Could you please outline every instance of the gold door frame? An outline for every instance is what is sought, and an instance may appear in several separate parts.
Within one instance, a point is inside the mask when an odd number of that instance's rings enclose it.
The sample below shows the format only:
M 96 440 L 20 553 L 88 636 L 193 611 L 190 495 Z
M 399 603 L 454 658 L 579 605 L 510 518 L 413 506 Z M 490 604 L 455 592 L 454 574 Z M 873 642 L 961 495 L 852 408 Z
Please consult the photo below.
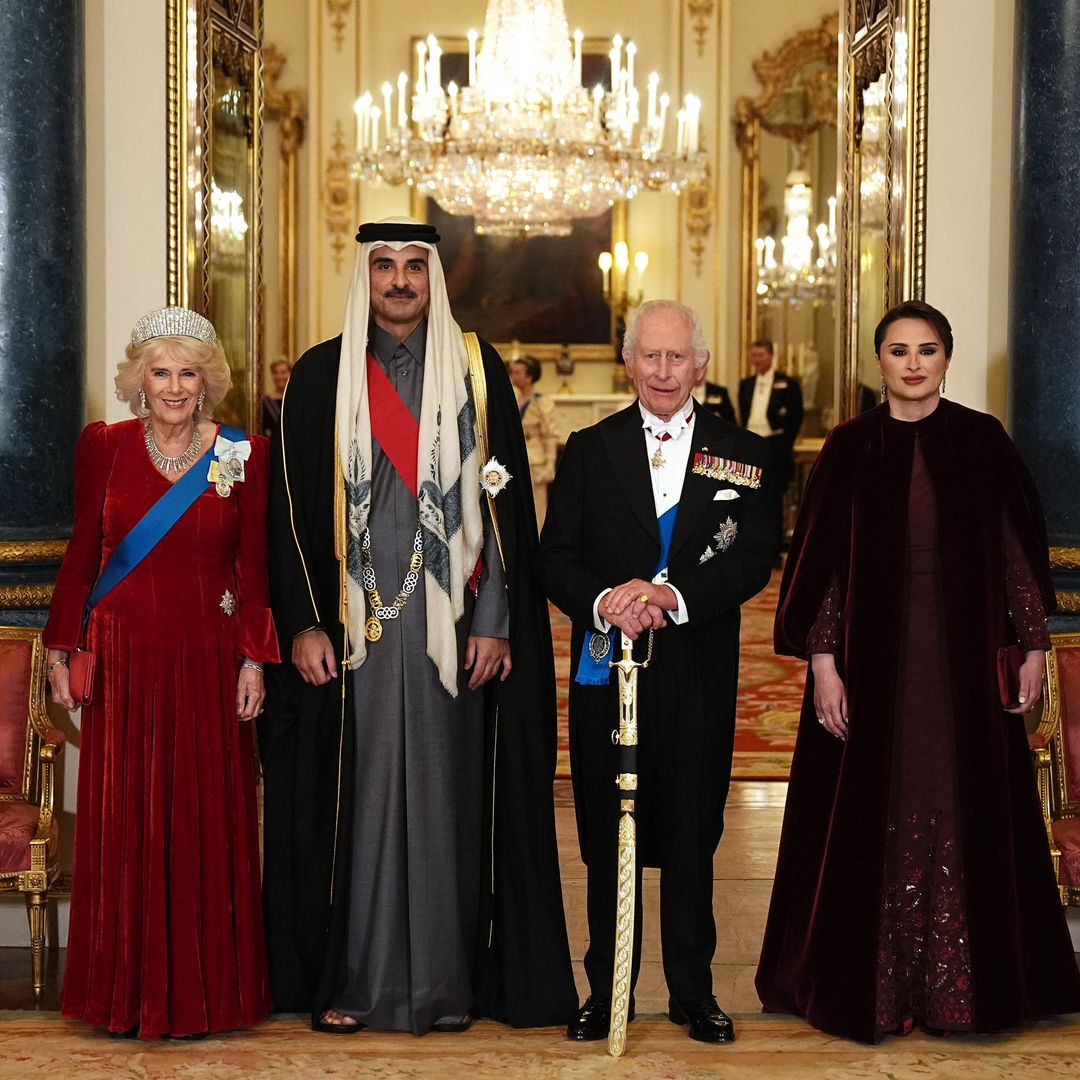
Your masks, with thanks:
M 262 260 L 261 239 L 263 83 L 261 50 L 262 34 L 262 0 L 167 0 L 167 302 L 209 315 L 212 280 L 210 260 L 212 84 L 215 58 L 240 58 L 250 69 L 252 89 L 250 242 L 246 272 L 246 360 L 243 378 L 248 430 L 257 430 L 262 389 L 263 332 L 262 315 Z
M 858 381 L 858 299 L 860 236 L 859 215 L 860 153 L 863 91 L 884 74 L 888 176 L 883 309 L 905 300 L 924 297 L 927 153 L 927 96 L 929 61 L 929 0 L 842 0 L 839 65 L 841 136 L 839 140 L 838 197 L 837 337 L 836 396 L 842 420 L 857 411 Z

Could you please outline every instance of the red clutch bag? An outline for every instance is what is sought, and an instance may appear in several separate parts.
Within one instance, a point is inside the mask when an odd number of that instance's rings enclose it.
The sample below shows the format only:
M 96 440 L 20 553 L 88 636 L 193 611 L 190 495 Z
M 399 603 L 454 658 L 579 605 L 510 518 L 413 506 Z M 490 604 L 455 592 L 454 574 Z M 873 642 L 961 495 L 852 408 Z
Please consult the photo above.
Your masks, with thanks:
M 77 705 L 87 705 L 91 703 L 93 695 L 96 658 L 94 653 L 86 650 L 77 650 L 70 653 L 68 658 L 69 686 L 70 692 Z
M 997 652 L 997 677 L 1000 699 L 1004 710 L 1019 708 L 1019 671 L 1023 659 L 1019 645 L 1014 644 L 1009 646 L 1000 647 Z

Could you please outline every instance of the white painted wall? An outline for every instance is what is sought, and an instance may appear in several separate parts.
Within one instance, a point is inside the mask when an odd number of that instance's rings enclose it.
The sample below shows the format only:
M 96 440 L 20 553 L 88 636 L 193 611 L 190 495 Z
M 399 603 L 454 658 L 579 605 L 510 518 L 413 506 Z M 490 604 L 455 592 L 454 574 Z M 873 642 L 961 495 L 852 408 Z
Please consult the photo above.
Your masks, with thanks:
M 1014 3 L 1010 0 L 953 0 L 931 4 L 927 198 L 926 300 L 945 311 L 954 330 L 955 352 L 947 379 L 947 396 L 971 407 L 993 413 L 1004 421 L 1006 408 L 1013 90 Z

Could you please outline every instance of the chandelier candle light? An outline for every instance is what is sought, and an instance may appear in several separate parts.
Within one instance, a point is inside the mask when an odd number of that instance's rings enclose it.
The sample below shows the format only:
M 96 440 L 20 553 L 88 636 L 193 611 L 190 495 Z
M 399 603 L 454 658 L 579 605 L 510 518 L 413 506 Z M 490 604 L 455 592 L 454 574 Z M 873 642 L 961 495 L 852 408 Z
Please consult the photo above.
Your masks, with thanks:
M 811 300 L 816 306 L 834 297 L 836 264 L 836 197 L 828 197 L 828 223 L 820 222 L 811 235 L 810 223 L 813 212 L 813 195 L 809 174 L 801 168 L 795 168 L 786 177 L 784 201 L 785 234 L 780 238 L 780 261 L 776 256 L 776 241 L 772 236 L 758 237 L 755 242 L 758 282 L 756 291 L 762 304 L 781 302 L 796 304 L 803 300 Z M 814 258 L 815 238 L 819 254 Z
M 369 92 L 356 101 L 357 141 L 353 175 L 370 182 L 413 185 L 451 214 L 475 216 L 477 233 L 504 235 L 569 235 L 573 219 L 593 217 L 643 189 L 677 191 L 705 178 L 706 159 L 699 149 L 701 100 L 689 93 L 669 124 L 670 95 L 659 92 L 659 75 L 648 75 L 643 112 L 636 71 L 637 46 L 616 35 L 609 53 L 611 88 L 582 86 L 582 31 L 570 35 L 562 0 L 489 0 L 482 39 L 474 29 L 468 32 L 468 85 L 442 84 L 442 49 L 433 35 L 416 45 L 417 77 L 410 100 L 406 73 L 381 87 L 381 108 Z

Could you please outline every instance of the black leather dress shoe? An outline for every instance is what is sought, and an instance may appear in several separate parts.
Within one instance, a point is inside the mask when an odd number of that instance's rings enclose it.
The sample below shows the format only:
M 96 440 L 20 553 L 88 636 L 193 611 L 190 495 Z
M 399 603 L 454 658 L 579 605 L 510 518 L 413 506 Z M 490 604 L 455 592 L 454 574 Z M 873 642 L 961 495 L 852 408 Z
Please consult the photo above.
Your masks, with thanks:
M 594 1041 L 607 1038 L 609 1034 L 611 1018 L 611 1002 L 609 998 L 591 995 L 581 1008 L 576 1019 L 568 1025 L 567 1034 L 569 1039 L 577 1041 Z M 631 1000 L 628 1011 L 628 1022 L 633 1021 L 635 1016 L 634 1002 Z
M 672 997 L 669 1001 L 669 1019 L 674 1023 L 682 1025 L 689 1024 L 689 1036 L 694 1040 L 711 1043 L 725 1043 L 734 1042 L 735 1036 L 733 1020 L 721 1010 L 713 997 L 697 1001 L 679 1000 Z

